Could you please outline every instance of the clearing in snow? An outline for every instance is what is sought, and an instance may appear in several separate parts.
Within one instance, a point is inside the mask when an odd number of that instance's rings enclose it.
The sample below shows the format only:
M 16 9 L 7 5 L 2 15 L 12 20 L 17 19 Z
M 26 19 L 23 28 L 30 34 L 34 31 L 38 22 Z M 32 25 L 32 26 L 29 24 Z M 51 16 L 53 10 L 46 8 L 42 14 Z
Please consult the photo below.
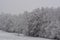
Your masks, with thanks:
M 0 40 L 50 40 L 50 39 L 38 38 L 34 37 L 36 38 L 32 37 L 31 37 L 23 36 L 24 35 L 17 36 L 17 34 L 15 33 L 9 33 L 2 31 L 0 31 Z

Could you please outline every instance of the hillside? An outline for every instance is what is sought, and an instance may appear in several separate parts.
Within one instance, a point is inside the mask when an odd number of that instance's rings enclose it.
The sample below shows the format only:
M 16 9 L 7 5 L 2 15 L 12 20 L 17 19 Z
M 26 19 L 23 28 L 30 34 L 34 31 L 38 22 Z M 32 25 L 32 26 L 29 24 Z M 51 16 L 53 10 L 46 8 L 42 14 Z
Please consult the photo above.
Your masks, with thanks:
M 17 35 L 13 33 L 9 33 L 2 31 L 0 31 L 0 40 L 48 40 L 50 39 L 39 38 L 29 37 L 21 36 L 17 36 Z

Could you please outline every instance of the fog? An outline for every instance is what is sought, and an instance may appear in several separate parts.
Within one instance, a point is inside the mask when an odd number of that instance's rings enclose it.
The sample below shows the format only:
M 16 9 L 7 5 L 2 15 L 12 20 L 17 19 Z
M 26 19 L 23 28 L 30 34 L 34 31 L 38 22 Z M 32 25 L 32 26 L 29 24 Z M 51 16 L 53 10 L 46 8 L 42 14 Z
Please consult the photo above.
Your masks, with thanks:
M 47 7 L 59 7 L 60 5 L 60 0 L 0 0 L 0 12 L 10 13 L 14 14 L 23 13 L 23 11 L 31 11 L 36 8 Z

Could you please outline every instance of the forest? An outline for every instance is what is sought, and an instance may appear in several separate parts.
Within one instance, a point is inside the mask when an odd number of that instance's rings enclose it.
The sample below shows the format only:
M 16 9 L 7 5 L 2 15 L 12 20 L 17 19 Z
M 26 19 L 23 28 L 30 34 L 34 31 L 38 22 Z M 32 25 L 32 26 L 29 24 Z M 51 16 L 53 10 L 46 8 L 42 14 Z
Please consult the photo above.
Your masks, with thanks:
M 26 11 L 25 10 L 23 14 L 15 15 L 4 13 L 5 12 L 0 13 L 0 30 L 1 30 L 12 33 L 25 34 L 23 35 L 34 37 L 39 37 L 51 39 L 60 39 L 60 7 L 56 8 L 51 7 L 51 8 L 46 7 L 48 8 L 41 7 L 43 8 L 37 8 L 30 12 Z

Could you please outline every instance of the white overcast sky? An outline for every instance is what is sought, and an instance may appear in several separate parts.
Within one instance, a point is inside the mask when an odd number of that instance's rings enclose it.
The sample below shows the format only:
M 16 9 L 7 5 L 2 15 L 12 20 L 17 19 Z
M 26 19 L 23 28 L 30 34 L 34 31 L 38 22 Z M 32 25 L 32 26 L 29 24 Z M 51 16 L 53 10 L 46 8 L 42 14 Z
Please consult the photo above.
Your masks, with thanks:
M 13 14 L 20 13 L 27 10 L 30 11 L 36 8 L 39 8 L 43 6 L 44 7 L 60 7 L 60 0 L 0 0 L 0 12 L 11 13 L 15 13 Z

